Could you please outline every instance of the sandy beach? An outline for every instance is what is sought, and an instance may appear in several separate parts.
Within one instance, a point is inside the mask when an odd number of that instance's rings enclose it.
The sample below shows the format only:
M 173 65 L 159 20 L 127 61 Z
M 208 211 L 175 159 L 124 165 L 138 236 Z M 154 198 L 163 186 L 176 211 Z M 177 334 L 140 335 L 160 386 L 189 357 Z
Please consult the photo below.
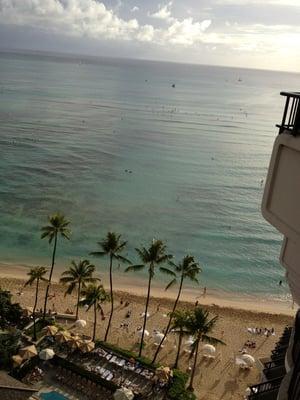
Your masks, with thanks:
M 217 356 L 215 360 L 207 362 L 200 355 L 195 384 L 197 398 L 201 400 L 242 399 L 248 385 L 259 383 L 260 373 L 257 367 L 248 372 L 242 372 L 235 366 L 234 359 L 248 339 L 256 343 L 256 348 L 248 350 L 256 359 L 268 356 L 284 327 L 292 322 L 293 311 L 291 305 L 279 302 L 261 301 L 248 298 L 242 299 L 238 297 L 230 298 L 208 293 L 205 298 L 199 296 L 200 291 L 185 289 L 179 308 L 188 308 L 193 307 L 197 296 L 200 304 L 208 308 L 211 313 L 220 317 L 214 335 L 222 339 L 227 345 L 217 347 Z M 109 341 L 125 348 L 134 349 L 138 339 L 136 329 L 142 325 L 142 319 L 141 314 L 144 309 L 145 281 L 136 281 L 129 276 L 121 281 L 116 277 L 115 282 L 116 308 Z M 144 355 L 151 357 L 155 350 L 152 337 L 154 329 L 162 330 L 167 322 L 166 314 L 170 311 L 173 303 L 174 292 L 166 292 L 154 284 L 150 308 L 150 316 L 148 320 L 147 329 L 150 333 Z M 19 302 L 23 307 L 32 306 L 34 298 L 34 287 L 23 287 L 28 267 L 23 265 L 15 266 L 3 264 L 0 267 L 0 286 L 11 291 L 15 301 Z M 76 294 L 64 297 L 64 287 L 54 282 L 50 291 L 52 297 L 49 301 L 49 306 L 59 312 L 65 312 L 66 308 L 74 309 L 76 301 Z M 175 353 L 176 337 L 171 333 L 158 360 L 163 364 L 170 365 L 174 362 Z M 275 336 L 253 335 L 247 332 L 248 327 L 275 328 Z M 80 309 L 80 318 L 87 320 L 88 324 L 84 330 L 85 334 L 91 334 L 93 317 L 91 312 L 86 313 L 84 309 Z M 99 317 L 97 332 L 98 339 L 103 339 L 107 320 L 101 321 Z M 191 363 L 188 359 L 188 354 L 183 352 L 181 357 L 180 368 L 186 371 Z M 42 285 L 40 300 L 38 307 L 41 307 L 45 288 Z M 109 303 L 103 307 L 107 316 L 109 312 Z M 121 300 L 130 302 L 128 306 L 120 305 Z M 128 310 L 131 310 L 131 316 L 128 320 L 125 316 Z M 102 282 L 107 289 L 108 287 L 105 275 Z M 128 328 L 121 328 L 121 323 L 128 323 Z M 54 278 L 57 282 L 58 277 L 57 273 Z M 22 295 L 16 294 L 21 290 Z

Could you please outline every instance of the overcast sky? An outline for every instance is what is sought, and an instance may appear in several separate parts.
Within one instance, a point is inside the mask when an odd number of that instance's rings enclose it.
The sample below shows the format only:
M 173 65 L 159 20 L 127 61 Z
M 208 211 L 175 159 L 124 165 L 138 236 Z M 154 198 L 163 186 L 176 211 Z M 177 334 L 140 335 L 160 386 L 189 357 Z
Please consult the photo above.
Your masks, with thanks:
M 300 0 L 175 0 L 171 1 L 147 0 L 0 0 L 0 49 L 27 49 L 106 56 L 136 58 L 234 66 L 287 70 L 300 72 Z

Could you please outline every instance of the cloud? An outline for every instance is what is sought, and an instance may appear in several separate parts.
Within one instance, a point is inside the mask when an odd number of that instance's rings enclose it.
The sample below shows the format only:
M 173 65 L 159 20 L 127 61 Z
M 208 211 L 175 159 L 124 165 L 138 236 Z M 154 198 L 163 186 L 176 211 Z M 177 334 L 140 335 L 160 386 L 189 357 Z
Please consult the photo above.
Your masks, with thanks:
M 207 28 L 211 25 L 212 20 L 205 20 L 201 22 L 194 22 L 192 17 L 181 20 L 183 21 L 176 20 L 170 25 L 168 29 L 165 33 L 165 40 L 170 42 L 170 43 L 183 45 L 188 46 L 192 45 L 203 40 L 203 34 Z
M 139 11 L 139 7 L 137 6 L 135 6 L 131 8 L 133 9 L 129 10 L 134 13 L 135 12 Z
M 159 5 L 159 6 L 158 10 L 154 13 L 153 14 L 149 13 L 149 15 L 150 17 L 158 19 L 167 21 L 168 22 L 173 22 L 174 20 L 174 19 L 171 15 L 171 13 L 172 1 L 167 4 L 163 5 Z
M 165 6 L 160 7 L 154 18 L 166 19 L 170 25 L 166 28 L 154 28 L 151 24 L 142 25 L 135 19 L 124 20 L 118 16 L 114 10 L 110 10 L 101 2 L 94 0 L 24 0 L 20 1 L 10 0 L 0 0 L 0 23 L 13 25 L 34 27 L 44 31 L 56 33 L 56 34 L 91 38 L 96 39 L 107 39 L 128 40 L 146 42 L 152 42 L 156 44 L 163 45 L 174 44 L 188 46 L 201 42 L 204 32 L 211 24 L 211 20 L 205 20 L 201 22 L 194 21 L 192 17 L 181 20 L 172 17 L 170 9 L 172 3 L 170 2 Z

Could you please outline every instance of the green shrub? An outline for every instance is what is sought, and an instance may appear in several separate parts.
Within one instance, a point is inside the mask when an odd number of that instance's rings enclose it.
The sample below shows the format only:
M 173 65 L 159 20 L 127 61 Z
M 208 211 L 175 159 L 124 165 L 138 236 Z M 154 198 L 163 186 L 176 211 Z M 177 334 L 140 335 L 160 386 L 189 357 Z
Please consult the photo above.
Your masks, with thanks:
M 141 364 L 145 366 L 150 369 L 155 369 L 160 365 L 158 364 L 151 364 L 151 360 L 145 357 L 138 357 L 135 353 L 125 349 L 119 348 L 118 346 L 105 342 L 98 340 L 96 342 L 96 346 L 101 347 L 104 349 L 110 350 L 123 357 L 129 359 L 129 358 L 133 358 Z
M 13 326 L 14 327 L 23 328 L 25 323 L 27 322 L 27 319 L 23 318 L 23 311 L 19 303 L 12 303 L 12 296 L 10 292 L 0 288 L 0 328 L 5 329 Z
M 196 400 L 196 396 L 192 393 L 186 389 L 186 387 L 188 379 L 188 375 L 178 370 L 173 370 L 173 377 L 170 384 L 167 395 L 167 398 L 171 400 Z
M 0 368 L 6 368 L 10 366 L 11 362 L 11 357 L 17 353 L 18 351 L 19 346 L 20 342 L 20 331 L 18 331 L 14 329 L 11 329 L 13 330 L 2 332 L 0 332 Z

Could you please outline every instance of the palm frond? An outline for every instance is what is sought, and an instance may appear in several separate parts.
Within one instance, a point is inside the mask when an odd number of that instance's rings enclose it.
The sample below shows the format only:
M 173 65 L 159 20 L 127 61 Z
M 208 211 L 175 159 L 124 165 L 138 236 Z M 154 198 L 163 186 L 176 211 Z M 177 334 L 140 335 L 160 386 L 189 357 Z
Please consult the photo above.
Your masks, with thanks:
M 213 345 L 221 344 L 222 345 L 226 345 L 226 343 L 219 339 L 214 337 L 210 336 L 204 334 L 203 336 L 202 334 L 202 341 L 205 342 L 206 342 Z
M 125 272 L 130 272 L 132 271 L 136 272 L 141 270 L 146 266 L 143 264 L 139 265 L 131 265 L 125 269 Z
M 173 280 L 171 280 L 165 288 L 165 292 L 166 291 L 171 287 L 175 285 L 177 281 L 175 277 Z

